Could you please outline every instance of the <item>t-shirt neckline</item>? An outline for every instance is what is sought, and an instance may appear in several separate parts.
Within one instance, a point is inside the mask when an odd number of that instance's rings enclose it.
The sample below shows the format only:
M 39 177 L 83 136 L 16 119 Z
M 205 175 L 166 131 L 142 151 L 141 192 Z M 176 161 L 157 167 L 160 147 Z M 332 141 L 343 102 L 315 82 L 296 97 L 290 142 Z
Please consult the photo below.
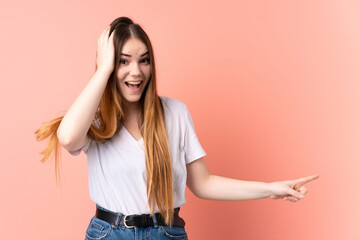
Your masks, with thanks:
M 123 128 L 126 133 L 133 141 L 137 143 L 141 143 L 143 141 L 143 137 L 142 137 L 138 140 L 136 140 L 126 128 L 126 127 L 123 126 Z

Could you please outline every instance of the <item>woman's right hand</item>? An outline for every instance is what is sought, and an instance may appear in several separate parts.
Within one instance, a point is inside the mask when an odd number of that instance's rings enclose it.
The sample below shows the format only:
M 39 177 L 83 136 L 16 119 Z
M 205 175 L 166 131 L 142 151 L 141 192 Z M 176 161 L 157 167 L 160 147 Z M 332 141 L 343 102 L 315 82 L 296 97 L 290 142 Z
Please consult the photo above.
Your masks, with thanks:
M 96 58 L 97 71 L 102 70 L 106 71 L 106 72 L 110 73 L 114 70 L 115 60 L 115 52 L 114 48 L 113 37 L 115 30 L 112 32 L 110 36 L 109 37 L 110 26 L 104 30 L 101 34 L 98 39 L 98 44 Z

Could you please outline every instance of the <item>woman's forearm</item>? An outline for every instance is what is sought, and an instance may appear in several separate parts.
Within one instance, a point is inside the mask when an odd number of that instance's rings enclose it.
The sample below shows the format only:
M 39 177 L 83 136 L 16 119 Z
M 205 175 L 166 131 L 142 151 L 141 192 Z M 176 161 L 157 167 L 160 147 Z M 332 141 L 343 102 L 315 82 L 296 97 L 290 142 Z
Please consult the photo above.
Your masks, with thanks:
M 215 175 L 210 175 L 206 182 L 203 184 L 203 188 L 201 192 L 197 196 L 203 199 L 214 200 L 234 201 L 247 200 L 253 200 L 258 199 L 267 198 L 271 195 L 269 184 L 264 182 L 252 181 L 247 181 L 229 178 L 224 177 Z
M 61 144 L 70 148 L 76 149 L 80 146 L 76 146 L 80 139 L 84 137 L 87 133 L 94 118 L 95 113 L 97 109 L 107 83 L 109 77 L 111 73 L 104 71 L 96 71 L 91 79 L 71 106 L 64 116 L 57 131 L 57 135 Z

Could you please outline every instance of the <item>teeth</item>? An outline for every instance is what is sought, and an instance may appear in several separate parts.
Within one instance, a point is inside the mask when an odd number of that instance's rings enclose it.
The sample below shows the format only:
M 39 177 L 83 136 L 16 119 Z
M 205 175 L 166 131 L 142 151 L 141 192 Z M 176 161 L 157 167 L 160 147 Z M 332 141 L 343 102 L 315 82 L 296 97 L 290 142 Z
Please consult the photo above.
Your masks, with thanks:
M 128 84 L 135 85 L 139 84 L 141 81 L 137 81 L 139 82 L 127 82 Z

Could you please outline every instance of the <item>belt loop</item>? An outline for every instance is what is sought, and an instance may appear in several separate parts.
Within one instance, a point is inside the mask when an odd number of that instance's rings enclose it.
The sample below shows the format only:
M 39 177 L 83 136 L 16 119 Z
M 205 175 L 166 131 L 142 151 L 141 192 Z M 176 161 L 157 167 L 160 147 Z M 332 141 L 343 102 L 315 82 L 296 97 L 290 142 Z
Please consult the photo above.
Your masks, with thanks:
M 159 227 L 157 221 L 156 217 L 156 213 L 154 213 L 152 217 L 154 225 L 155 228 Z
M 123 214 L 121 213 L 117 213 L 117 216 L 115 222 L 115 226 L 118 227 L 121 220 L 121 218 Z

